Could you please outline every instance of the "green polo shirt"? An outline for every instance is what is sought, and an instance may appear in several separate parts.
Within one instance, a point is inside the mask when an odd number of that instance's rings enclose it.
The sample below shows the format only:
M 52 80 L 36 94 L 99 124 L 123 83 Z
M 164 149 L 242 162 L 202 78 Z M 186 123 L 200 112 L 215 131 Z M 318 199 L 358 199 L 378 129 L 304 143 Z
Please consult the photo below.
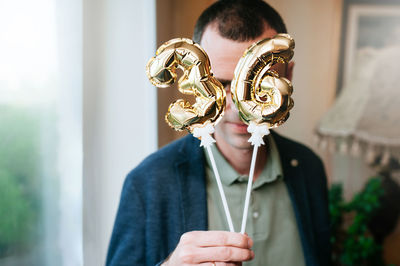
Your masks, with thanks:
M 243 263 L 243 265 L 288 266 L 300 266 L 305 265 L 299 234 L 291 201 L 284 180 L 283 173 L 279 155 L 277 148 L 272 136 L 270 134 L 267 138 L 268 157 L 264 168 L 259 177 L 253 183 L 246 228 L 246 232 L 254 241 L 253 251 L 255 252 L 255 258 L 249 262 Z M 212 145 L 212 150 L 221 179 L 236 233 L 240 230 L 248 178 L 249 177 L 238 174 L 226 160 L 215 145 Z M 208 230 L 229 230 L 217 185 L 207 152 L 204 150 L 206 157 L 206 170 L 208 218 Z

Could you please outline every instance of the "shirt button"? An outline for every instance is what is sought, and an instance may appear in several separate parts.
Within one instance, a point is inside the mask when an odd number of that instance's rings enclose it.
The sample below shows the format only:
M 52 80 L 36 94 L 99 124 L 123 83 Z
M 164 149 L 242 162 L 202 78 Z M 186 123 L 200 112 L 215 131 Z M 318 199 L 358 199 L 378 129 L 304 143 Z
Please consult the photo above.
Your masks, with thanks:
M 290 162 L 291 166 L 293 167 L 297 167 L 299 163 L 297 159 L 292 159 Z
M 253 211 L 253 218 L 257 219 L 259 216 L 259 212 L 255 211 L 254 213 Z

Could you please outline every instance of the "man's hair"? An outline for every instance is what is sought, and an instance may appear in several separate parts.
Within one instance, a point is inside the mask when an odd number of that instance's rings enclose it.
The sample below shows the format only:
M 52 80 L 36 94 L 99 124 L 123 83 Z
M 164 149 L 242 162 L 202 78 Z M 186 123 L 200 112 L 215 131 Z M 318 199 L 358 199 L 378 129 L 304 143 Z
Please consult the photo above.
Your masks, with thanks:
M 264 31 L 266 27 L 270 27 L 279 33 L 287 33 L 286 27 L 281 17 L 277 11 L 265 2 L 261 0 L 220 0 L 209 7 L 202 13 L 197 21 L 195 26 L 193 38 L 195 42 L 200 43 L 203 34 L 207 26 L 215 22 L 221 36 L 236 41 L 245 41 L 252 40 L 260 36 Z

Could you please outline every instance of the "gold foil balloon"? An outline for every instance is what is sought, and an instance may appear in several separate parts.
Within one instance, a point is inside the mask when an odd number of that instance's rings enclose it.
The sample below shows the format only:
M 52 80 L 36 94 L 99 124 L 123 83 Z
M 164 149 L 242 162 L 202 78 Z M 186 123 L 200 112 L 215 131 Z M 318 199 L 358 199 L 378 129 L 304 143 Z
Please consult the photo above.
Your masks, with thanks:
M 293 56 L 294 40 L 287 34 L 279 34 L 271 39 L 264 39 L 254 44 L 247 49 L 236 67 L 231 87 L 233 100 L 239 111 L 239 115 L 244 122 L 248 124 L 253 121 L 256 124 L 267 124 L 269 128 L 276 127 L 285 122 L 289 115 L 289 111 L 293 106 L 293 101 L 291 96 L 293 89 L 290 81 L 280 75 L 270 67 L 278 63 L 288 63 Z
M 158 87 L 168 87 L 176 81 L 177 73 L 177 68 L 181 69 L 184 73 L 178 82 L 179 90 L 183 94 L 195 96 L 195 103 L 192 105 L 187 101 L 180 99 L 172 103 L 169 107 L 165 118 L 168 124 L 176 130 L 188 129 L 191 133 L 195 128 L 211 123 L 215 123 L 222 116 L 225 105 L 225 91 L 222 84 L 218 80 L 214 78 L 211 72 L 210 61 L 204 50 L 190 39 L 181 38 L 177 38 L 169 41 L 160 46 L 156 52 L 156 56 L 150 59 L 147 65 L 146 70 L 148 77 L 152 84 Z

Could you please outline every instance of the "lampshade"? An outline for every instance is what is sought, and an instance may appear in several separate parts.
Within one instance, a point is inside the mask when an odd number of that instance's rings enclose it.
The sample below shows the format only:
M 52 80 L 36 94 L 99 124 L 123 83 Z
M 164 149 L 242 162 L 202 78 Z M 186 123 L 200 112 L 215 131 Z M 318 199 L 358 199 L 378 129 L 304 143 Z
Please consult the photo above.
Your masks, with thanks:
M 369 47 L 361 49 L 357 54 L 350 78 L 345 82 L 341 93 L 332 107 L 322 118 L 316 130 L 320 146 L 352 154 L 366 156 L 367 162 L 377 162 L 385 166 L 392 158 L 400 162 L 400 45 L 393 45 L 378 49 Z

